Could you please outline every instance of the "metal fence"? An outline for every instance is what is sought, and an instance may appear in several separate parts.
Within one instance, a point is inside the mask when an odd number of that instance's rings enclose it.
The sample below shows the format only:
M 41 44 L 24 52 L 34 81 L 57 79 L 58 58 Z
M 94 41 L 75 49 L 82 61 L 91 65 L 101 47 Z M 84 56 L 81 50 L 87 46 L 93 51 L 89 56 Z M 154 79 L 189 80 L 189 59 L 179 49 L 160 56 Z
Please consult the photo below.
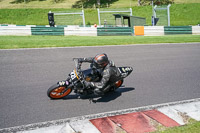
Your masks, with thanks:
M 128 8 L 130 9 L 97 9 L 98 13 L 98 16 L 99 26 L 102 27 L 102 25 L 107 25 L 107 26 L 111 25 L 111 26 L 115 25 L 115 16 L 114 18 L 113 14 L 121 13 L 126 14 L 132 16 L 132 8 Z
M 85 28 L 85 19 L 84 10 L 80 11 L 82 12 L 78 12 L 70 11 L 72 12 L 68 11 L 64 12 L 64 11 L 57 12 L 53 12 L 54 14 L 54 18 L 56 26 L 57 25 L 83 25 Z
M 167 5 L 161 6 L 159 6 L 155 5 L 154 8 L 154 16 L 155 18 L 159 18 L 159 19 L 156 25 L 161 26 L 170 26 L 170 6 L 172 5 L 165 6 Z

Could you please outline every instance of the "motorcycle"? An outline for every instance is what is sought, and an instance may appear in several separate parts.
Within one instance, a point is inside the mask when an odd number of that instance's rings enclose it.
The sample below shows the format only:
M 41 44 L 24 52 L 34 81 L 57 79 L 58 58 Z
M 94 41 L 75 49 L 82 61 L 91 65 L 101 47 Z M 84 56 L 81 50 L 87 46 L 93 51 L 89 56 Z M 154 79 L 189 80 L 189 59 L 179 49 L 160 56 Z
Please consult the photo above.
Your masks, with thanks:
M 73 60 L 75 61 L 75 66 L 76 66 L 72 72 L 71 72 L 66 80 L 60 81 L 50 87 L 47 92 L 47 96 L 51 99 L 61 99 L 67 96 L 73 91 L 78 95 L 89 95 L 94 94 L 94 88 L 87 88 L 84 83 L 84 81 L 93 82 L 97 82 L 101 80 L 101 75 L 97 73 L 94 74 L 93 69 L 91 68 L 84 70 L 77 70 L 78 62 L 78 58 L 74 58 Z M 113 91 L 114 91 L 121 86 L 122 86 L 124 78 L 126 78 L 133 70 L 133 68 L 131 67 L 117 67 L 120 73 L 120 75 L 119 80 L 118 80 L 112 84 L 108 85 L 107 88 L 108 92 Z

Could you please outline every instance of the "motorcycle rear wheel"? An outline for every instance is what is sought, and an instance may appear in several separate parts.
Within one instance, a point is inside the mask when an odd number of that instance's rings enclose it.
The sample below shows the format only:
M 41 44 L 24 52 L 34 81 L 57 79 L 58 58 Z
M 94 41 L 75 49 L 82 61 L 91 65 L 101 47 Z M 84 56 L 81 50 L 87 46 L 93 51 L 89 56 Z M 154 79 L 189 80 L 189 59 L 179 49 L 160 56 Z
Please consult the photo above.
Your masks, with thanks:
M 118 81 L 116 82 L 115 82 L 114 86 L 109 89 L 108 91 L 111 92 L 115 91 L 117 88 L 121 87 L 123 83 L 123 79 Z
M 60 99 L 70 94 L 72 90 L 71 88 L 67 88 L 66 86 L 60 86 L 57 84 L 56 84 L 52 86 L 48 89 L 47 94 L 47 96 L 51 98 L 52 99 Z
M 115 83 L 116 88 L 118 88 L 123 84 L 123 80 L 120 80 Z

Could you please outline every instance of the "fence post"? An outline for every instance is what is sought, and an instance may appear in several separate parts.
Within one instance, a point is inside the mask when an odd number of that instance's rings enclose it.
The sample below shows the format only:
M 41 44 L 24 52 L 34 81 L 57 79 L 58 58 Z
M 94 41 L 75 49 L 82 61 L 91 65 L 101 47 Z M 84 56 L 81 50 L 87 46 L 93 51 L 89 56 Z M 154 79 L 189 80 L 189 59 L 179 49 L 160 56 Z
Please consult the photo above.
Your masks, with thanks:
M 96 10 L 98 11 L 98 15 L 99 25 L 101 27 L 100 14 L 99 8 Z
M 82 10 L 83 23 L 83 26 L 86 27 L 85 23 L 85 19 L 84 10 Z
M 170 26 L 170 8 L 171 4 L 170 3 L 167 7 L 167 10 L 168 14 L 167 12 L 168 16 L 168 26 Z
M 132 16 L 132 8 L 130 8 L 130 16 Z

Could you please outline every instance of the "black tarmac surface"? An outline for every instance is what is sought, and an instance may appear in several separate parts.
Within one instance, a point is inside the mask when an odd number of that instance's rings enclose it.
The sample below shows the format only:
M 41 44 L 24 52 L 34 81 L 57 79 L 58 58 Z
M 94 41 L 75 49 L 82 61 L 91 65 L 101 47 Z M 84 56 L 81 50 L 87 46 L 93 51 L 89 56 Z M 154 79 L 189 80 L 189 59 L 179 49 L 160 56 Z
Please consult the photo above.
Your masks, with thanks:
M 109 46 L 103 47 L 56 48 L 48 49 L 36 49 L 14 50 L 0 50 L 0 129 L 10 127 L 60 119 L 68 118 L 117 110 L 139 107 L 157 104 L 190 99 L 199 98 L 200 96 L 200 44 L 172 44 L 150 45 Z M 115 93 L 109 94 L 102 98 L 97 98 L 97 103 L 90 104 L 89 99 L 77 99 L 73 92 L 67 99 L 57 100 L 51 100 L 46 96 L 47 89 L 58 81 L 65 79 L 74 67 L 74 63 L 71 58 L 78 57 L 90 57 L 102 52 L 108 53 L 109 58 L 113 60 L 117 66 L 132 66 L 134 70 L 130 76 L 125 79 L 124 88 L 119 88 Z M 89 65 L 85 63 L 84 68 L 88 67 Z

